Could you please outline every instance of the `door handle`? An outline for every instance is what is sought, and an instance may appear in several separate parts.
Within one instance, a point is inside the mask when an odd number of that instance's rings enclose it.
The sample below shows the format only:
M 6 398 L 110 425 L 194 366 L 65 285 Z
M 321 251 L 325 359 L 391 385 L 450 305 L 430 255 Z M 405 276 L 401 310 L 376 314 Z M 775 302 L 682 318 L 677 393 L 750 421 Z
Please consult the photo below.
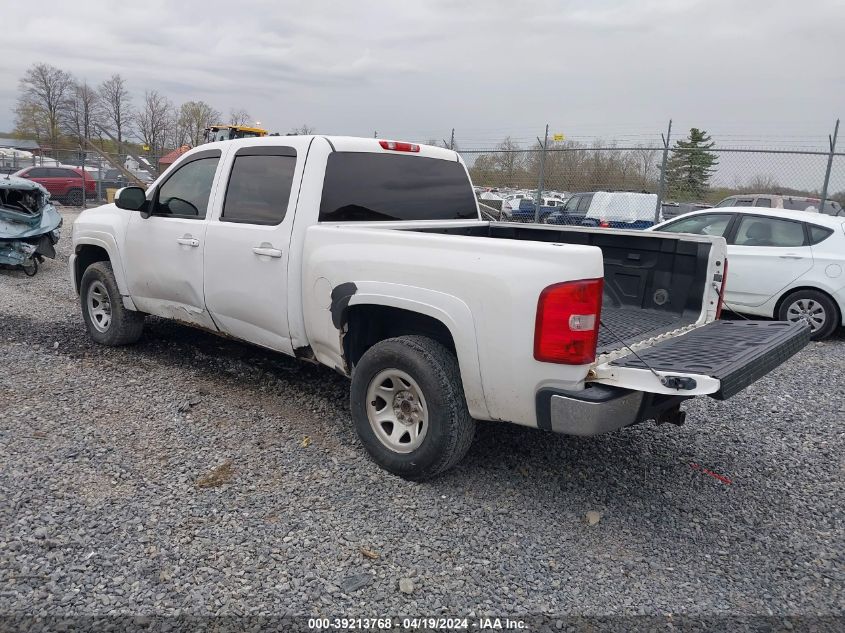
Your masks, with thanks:
M 282 251 L 274 248 L 270 245 L 265 243 L 259 246 L 253 247 L 252 251 L 257 255 L 262 256 L 266 256 L 274 258 L 282 258 Z
M 804 257 L 800 255 L 790 254 L 785 254 L 787 255 L 782 255 L 778 257 L 782 259 L 799 260 L 804 259 Z
M 188 246 L 193 247 L 198 247 L 200 243 L 198 239 L 190 237 L 184 237 L 182 238 L 177 238 L 177 243 Z

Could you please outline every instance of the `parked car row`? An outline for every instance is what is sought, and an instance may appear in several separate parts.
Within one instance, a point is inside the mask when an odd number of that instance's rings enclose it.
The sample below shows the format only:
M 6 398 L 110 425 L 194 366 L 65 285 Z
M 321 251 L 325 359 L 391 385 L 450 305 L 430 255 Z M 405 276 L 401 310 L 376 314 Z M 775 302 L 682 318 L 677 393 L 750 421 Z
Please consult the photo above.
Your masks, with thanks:
M 503 215 L 506 220 L 522 222 L 533 222 L 537 216 L 535 212 L 536 206 L 536 201 L 532 198 L 525 197 L 520 199 L 516 207 L 512 207 L 510 211 L 503 208 Z M 539 220 L 542 222 L 552 213 L 559 209 L 564 205 L 564 201 L 559 198 L 543 197 L 541 202 Z
M 531 192 L 517 192 L 513 193 L 485 191 L 475 191 L 480 203 L 500 211 L 499 216 L 502 220 L 520 222 L 539 222 L 547 224 L 585 226 L 604 228 L 622 228 L 632 230 L 641 230 L 654 224 L 658 197 L 654 194 L 634 192 L 613 192 L 599 191 L 574 193 L 564 192 L 551 192 L 542 198 L 539 214 L 536 209 L 536 196 Z
M 820 212 L 821 199 L 817 198 L 777 194 L 758 194 L 753 193 L 730 196 L 720 201 L 716 206 L 717 208 L 730 207 L 757 207 L 798 211 Z M 821 212 L 826 215 L 839 216 L 845 215 L 841 206 L 838 202 L 827 199 Z

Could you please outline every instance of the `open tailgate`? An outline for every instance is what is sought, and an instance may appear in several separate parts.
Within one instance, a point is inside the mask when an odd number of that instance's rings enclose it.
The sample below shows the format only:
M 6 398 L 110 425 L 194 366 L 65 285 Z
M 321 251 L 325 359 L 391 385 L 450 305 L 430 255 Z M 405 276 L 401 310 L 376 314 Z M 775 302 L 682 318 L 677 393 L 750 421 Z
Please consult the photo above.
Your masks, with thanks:
M 708 395 L 721 400 L 729 398 L 768 373 L 806 346 L 810 340 L 811 329 L 807 324 L 778 321 L 724 321 L 720 320 L 698 327 L 687 332 L 639 349 L 623 357 L 600 363 L 592 371 L 589 381 L 645 392 L 681 395 Z

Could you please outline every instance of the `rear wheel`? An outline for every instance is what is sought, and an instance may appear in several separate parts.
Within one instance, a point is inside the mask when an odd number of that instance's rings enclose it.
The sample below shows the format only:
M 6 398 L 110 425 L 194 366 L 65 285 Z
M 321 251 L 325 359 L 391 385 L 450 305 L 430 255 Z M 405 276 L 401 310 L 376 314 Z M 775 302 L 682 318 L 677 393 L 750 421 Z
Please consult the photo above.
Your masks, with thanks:
M 118 346 L 134 343 L 139 339 L 143 331 L 144 317 L 142 313 L 129 310 L 124 306 L 110 262 L 96 262 L 87 268 L 83 274 L 80 286 L 80 298 L 83 317 L 90 336 L 97 343 L 112 346 Z
M 811 339 L 819 340 L 829 337 L 835 330 L 840 322 L 840 314 L 834 301 L 824 293 L 809 289 L 796 291 L 788 295 L 782 300 L 778 313 L 778 319 L 793 322 L 807 322 L 812 329 Z
M 66 199 L 70 206 L 82 206 L 83 202 L 83 195 L 82 190 L 75 189 L 68 192 Z
M 467 410 L 457 360 L 453 354 L 438 342 L 424 336 L 404 336 L 381 341 L 365 352 L 354 369 L 351 388 L 351 410 L 357 433 L 372 459 L 385 470 L 411 480 L 424 480 L 443 472 L 455 465 L 466 454 L 474 437 L 475 423 Z

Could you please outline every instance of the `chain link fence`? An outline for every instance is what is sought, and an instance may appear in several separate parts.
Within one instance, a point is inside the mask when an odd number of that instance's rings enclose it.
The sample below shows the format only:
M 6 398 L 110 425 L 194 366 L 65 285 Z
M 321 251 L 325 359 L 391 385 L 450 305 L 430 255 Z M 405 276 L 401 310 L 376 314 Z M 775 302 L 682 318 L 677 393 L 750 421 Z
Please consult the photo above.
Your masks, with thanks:
M 545 151 L 541 146 L 522 150 L 460 150 L 468 167 L 480 201 L 489 215 L 503 221 L 536 221 L 562 224 L 616 226 L 639 228 L 697 209 L 730 204 L 795 209 L 822 209 L 820 197 L 825 189 L 828 162 L 830 169 L 824 213 L 845 215 L 845 153 L 816 150 L 790 150 L 730 147 L 701 149 L 665 148 L 661 146 L 600 146 L 584 147 L 574 143 L 550 143 Z
M 495 219 L 510 221 L 549 221 L 562 224 L 595 225 L 605 220 L 646 225 L 735 197 L 734 203 L 799 209 L 802 203 L 819 208 L 829 162 L 830 168 L 824 213 L 837 213 L 845 202 L 845 153 L 832 151 L 835 146 L 831 138 L 831 150 L 724 147 L 685 149 L 657 144 L 622 145 L 595 143 L 589 146 L 573 141 L 539 142 L 531 148 L 487 149 L 460 149 L 484 209 Z M 109 193 L 128 184 L 147 184 L 166 168 L 174 153 L 162 150 L 161 155 L 133 149 L 137 146 L 124 145 L 122 153 L 103 149 L 113 144 L 91 141 L 83 151 L 78 143 L 68 141 L 54 148 L 43 148 L 36 153 L 0 148 L 0 173 L 12 173 L 28 167 L 84 169 L 95 185 L 85 189 L 85 205 L 109 200 Z
M 136 152 L 129 149 L 119 153 L 106 151 L 95 143 L 87 144 L 85 151 L 77 143 L 64 143 L 53 148 L 42 148 L 39 152 L 17 151 L 10 148 L 0 150 L 0 173 L 11 174 L 24 170 L 26 177 L 37 179 L 50 190 L 53 198 L 60 203 L 76 205 L 91 205 L 108 201 L 117 189 L 130 185 L 145 186 L 157 177 L 162 167 L 160 157 L 148 152 Z M 87 186 L 83 188 L 80 169 L 84 169 Z M 62 182 L 77 179 L 79 186 Z

